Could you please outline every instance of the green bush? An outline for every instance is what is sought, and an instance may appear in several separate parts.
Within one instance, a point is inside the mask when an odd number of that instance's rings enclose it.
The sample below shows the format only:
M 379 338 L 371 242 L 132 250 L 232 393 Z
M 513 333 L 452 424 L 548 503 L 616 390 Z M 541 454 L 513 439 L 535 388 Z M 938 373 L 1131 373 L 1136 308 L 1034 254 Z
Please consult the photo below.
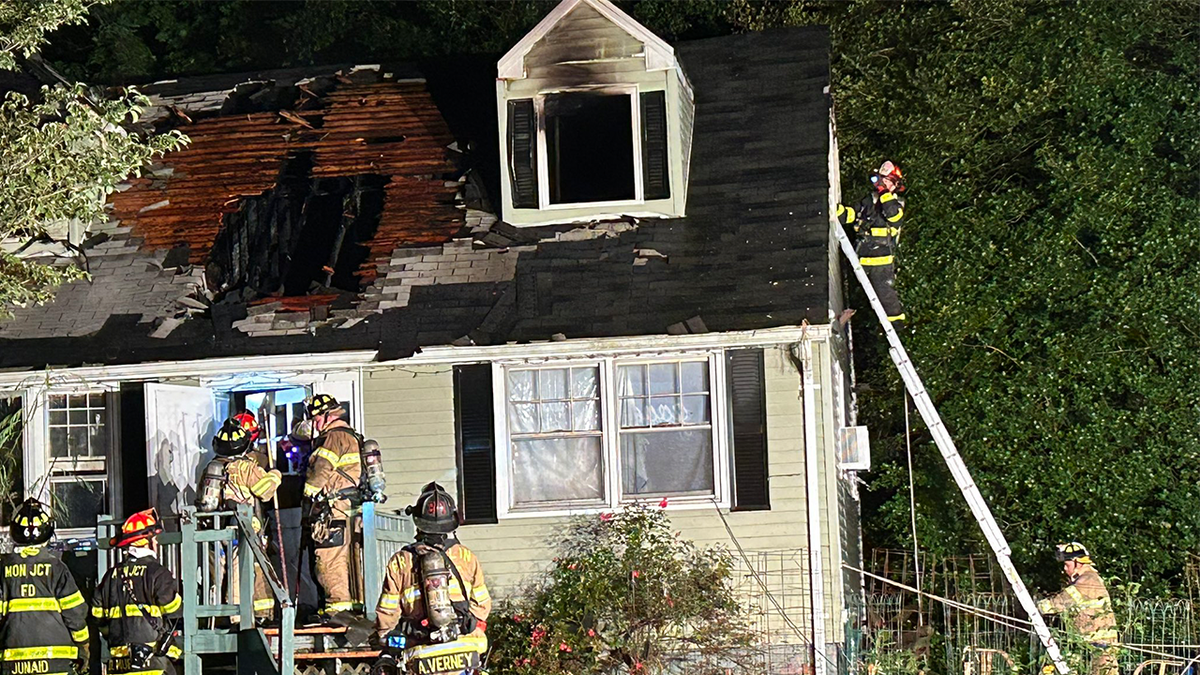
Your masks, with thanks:
M 488 626 L 493 649 L 488 670 L 494 673 L 517 675 L 664 673 L 687 663 L 687 672 L 695 674 L 736 672 L 753 659 L 752 637 L 743 603 L 733 589 L 733 559 L 724 548 L 700 548 L 673 532 L 664 509 L 635 504 L 615 513 L 578 518 L 562 533 L 550 571 L 509 605 L 501 607 Z

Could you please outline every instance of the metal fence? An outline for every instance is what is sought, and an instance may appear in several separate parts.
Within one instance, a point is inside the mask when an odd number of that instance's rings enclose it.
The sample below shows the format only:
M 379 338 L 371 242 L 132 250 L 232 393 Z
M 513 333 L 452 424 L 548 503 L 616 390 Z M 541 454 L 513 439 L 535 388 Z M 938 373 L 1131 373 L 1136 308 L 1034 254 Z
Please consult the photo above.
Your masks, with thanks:
M 894 583 L 869 580 L 861 614 L 864 618 L 862 644 L 866 652 L 862 661 L 884 661 L 894 664 L 898 654 L 910 655 L 923 665 L 922 669 L 957 675 L 997 675 L 1018 672 L 1033 675 L 1045 658 L 1039 641 L 1020 625 L 1024 615 L 1017 601 L 1008 591 L 997 567 L 985 556 L 964 556 L 937 560 L 922 554 L 919 580 L 912 551 L 874 550 L 869 561 L 872 572 Z M 1122 647 L 1118 657 L 1121 673 L 1143 675 L 1196 674 L 1191 660 L 1200 658 L 1200 607 L 1192 597 L 1167 599 L 1124 598 L 1119 595 L 1113 598 Z M 1085 671 L 1101 652 L 1085 644 L 1066 645 L 1080 655 L 1078 666 Z M 959 608 L 926 598 L 920 600 L 915 593 L 898 585 L 915 587 L 974 609 Z M 1017 619 L 1006 622 L 984 616 L 988 612 Z M 1060 630 L 1060 638 L 1070 641 Z

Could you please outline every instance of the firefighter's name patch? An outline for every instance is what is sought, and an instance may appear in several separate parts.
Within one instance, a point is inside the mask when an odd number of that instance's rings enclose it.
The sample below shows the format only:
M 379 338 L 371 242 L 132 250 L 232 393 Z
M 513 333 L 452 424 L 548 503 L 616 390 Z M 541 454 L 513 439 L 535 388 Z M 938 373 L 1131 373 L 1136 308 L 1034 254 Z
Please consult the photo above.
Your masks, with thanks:
M 432 675 L 449 672 L 458 673 L 478 665 L 478 656 L 477 652 L 466 652 L 454 653 L 418 658 L 417 663 L 417 675 Z
M 38 563 L 30 564 L 21 563 L 4 567 L 4 573 L 5 577 L 10 578 L 34 576 L 50 576 L 52 567 L 49 563 Z
M 8 672 L 18 675 L 25 675 L 39 673 L 50 673 L 50 665 L 48 660 L 43 659 L 39 660 L 26 660 L 9 662 Z

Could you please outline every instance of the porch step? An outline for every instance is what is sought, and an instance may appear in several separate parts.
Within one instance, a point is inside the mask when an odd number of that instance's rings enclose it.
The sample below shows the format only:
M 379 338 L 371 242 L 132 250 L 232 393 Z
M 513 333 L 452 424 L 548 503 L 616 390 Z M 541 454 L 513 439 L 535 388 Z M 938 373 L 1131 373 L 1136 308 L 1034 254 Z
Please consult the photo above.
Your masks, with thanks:
M 378 658 L 380 651 L 370 649 L 365 645 L 348 645 L 345 636 L 347 628 L 339 626 L 314 626 L 294 629 L 293 652 L 295 661 L 325 659 L 369 659 L 373 661 Z M 279 628 L 273 627 L 261 629 L 270 641 L 272 652 L 278 652 Z

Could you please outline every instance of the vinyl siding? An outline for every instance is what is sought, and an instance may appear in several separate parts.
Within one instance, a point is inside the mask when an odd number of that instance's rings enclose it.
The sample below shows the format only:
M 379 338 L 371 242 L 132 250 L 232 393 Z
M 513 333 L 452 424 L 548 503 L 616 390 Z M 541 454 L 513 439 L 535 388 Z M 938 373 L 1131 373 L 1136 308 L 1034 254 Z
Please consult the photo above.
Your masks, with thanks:
M 452 491 L 456 490 L 456 473 L 452 370 L 450 366 L 436 366 L 364 373 L 365 433 L 380 442 L 389 481 L 389 507 L 411 504 L 426 481 L 437 480 Z M 789 613 L 799 626 L 809 625 L 807 592 L 798 586 L 802 568 L 807 569 L 808 535 L 806 521 L 805 464 L 803 450 L 805 433 L 801 379 L 784 346 L 764 349 L 771 510 L 725 514 L 744 549 L 755 559 L 758 552 L 798 551 L 794 564 L 789 557 L 779 558 L 791 580 Z M 553 542 L 567 520 L 561 517 L 505 519 L 498 524 L 463 526 L 459 538 L 482 559 L 490 587 L 499 599 L 513 592 L 553 558 Z M 672 510 L 671 520 L 682 536 L 702 545 L 722 545 L 734 548 L 719 517 L 710 509 L 686 510 Z M 827 520 L 822 529 L 829 639 L 833 641 L 842 633 L 834 627 L 840 619 L 840 573 L 835 565 L 839 528 Z M 823 518 L 838 515 L 836 487 L 821 490 Z M 830 458 L 821 468 L 822 481 L 836 475 L 836 462 L 831 453 L 822 453 Z M 829 431 L 818 426 L 819 447 L 828 448 Z M 823 343 L 816 343 L 813 349 L 819 360 Z M 824 502 L 833 499 L 833 509 Z M 818 415 L 826 408 L 817 405 Z

